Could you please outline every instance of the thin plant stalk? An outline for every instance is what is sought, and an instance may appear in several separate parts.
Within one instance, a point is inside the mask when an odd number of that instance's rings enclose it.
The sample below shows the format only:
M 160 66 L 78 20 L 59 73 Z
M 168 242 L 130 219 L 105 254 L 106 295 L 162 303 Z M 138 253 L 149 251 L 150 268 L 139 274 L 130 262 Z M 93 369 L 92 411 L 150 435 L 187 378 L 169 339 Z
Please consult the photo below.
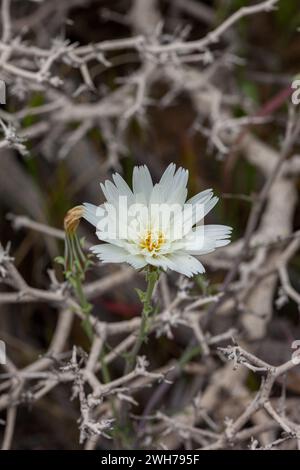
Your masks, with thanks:
M 136 290 L 143 305 L 141 316 L 141 322 L 140 327 L 136 341 L 131 351 L 126 358 L 126 362 L 124 372 L 125 376 L 134 370 L 139 352 L 142 346 L 147 340 L 151 324 L 151 318 L 153 315 L 154 310 L 152 302 L 153 293 L 159 278 L 160 270 L 149 266 L 146 274 L 147 286 L 146 291 Z M 131 445 L 128 439 L 128 415 L 129 405 L 128 403 L 124 403 L 120 411 L 120 424 L 116 442 L 121 448 L 127 447 Z
M 159 278 L 159 272 L 157 269 L 153 269 L 149 268 L 146 275 L 147 283 L 147 288 L 145 292 L 137 290 L 139 296 L 143 304 L 143 307 L 141 317 L 141 323 L 138 335 L 135 343 L 132 350 L 127 357 L 124 373 L 125 375 L 131 372 L 134 368 L 136 363 L 136 359 L 141 348 L 144 342 L 146 342 L 151 323 L 150 320 L 151 315 L 154 310 L 152 304 L 152 298 L 155 287 L 157 282 Z

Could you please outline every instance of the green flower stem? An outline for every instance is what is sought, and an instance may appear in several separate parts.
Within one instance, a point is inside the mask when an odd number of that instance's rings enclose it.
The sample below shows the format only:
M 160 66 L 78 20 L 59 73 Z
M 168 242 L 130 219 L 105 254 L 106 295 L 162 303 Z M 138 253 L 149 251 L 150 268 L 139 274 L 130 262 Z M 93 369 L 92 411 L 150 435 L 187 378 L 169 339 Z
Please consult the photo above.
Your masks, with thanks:
M 88 257 L 83 253 L 81 243 L 75 232 L 71 231 L 70 234 L 66 232 L 65 241 L 65 255 L 63 259 L 59 258 L 56 261 L 64 265 L 64 273 L 67 280 L 72 286 L 75 292 L 82 311 L 85 316 L 84 320 L 82 321 L 82 325 L 89 339 L 92 340 L 93 336 L 93 330 L 90 318 L 90 314 L 92 306 L 88 301 L 83 290 L 83 283 L 85 279 L 85 274 L 91 263 Z
M 141 323 L 140 328 L 137 339 L 133 347 L 132 351 L 128 355 L 124 372 L 125 375 L 131 372 L 134 368 L 136 363 L 136 359 L 141 347 L 143 343 L 147 341 L 147 337 L 150 327 L 150 316 L 153 311 L 152 300 L 153 293 L 157 282 L 159 278 L 159 270 L 149 268 L 146 276 L 147 282 L 147 288 L 145 292 L 137 290 L 139 297 L 143 304 L 143 308 L 141 316 Z
M 151 324 L 150 320 L 154 310 L 152 304 L 152 298 L 155 287 L 158 280 L 160 272 L 159 270 L 149 266 L 146 274 L 147 288 L 145 292 L 138 289 L 136 290 L 143 305 L 141 324 L 136 341 L 132 349 L 126 358 L 126 362 L 124 372 L 125 376 L 134 370 L 136 364 L 136 360 L 142 345 L 147 339 Z M 130 425 L 128 418 L 129 403 L 123 403 L 120 410 L 118 432 L 116 436 L 116 444 L 122 449 L 130 447 Z
M 82 321 L 82 325 L 86 333 L 90 340 L 92 340 L 93 336 L 93 330 L 92 325 L 90 319 L 90 314 L 92 306 L 91 305 L 87 300 L 82 287 L 82 281 L 80 277 L 79 276 L 74 279 L 75 287 L 75 291 L 76 291 L 80 306 L 85 316 L 84 320 Z

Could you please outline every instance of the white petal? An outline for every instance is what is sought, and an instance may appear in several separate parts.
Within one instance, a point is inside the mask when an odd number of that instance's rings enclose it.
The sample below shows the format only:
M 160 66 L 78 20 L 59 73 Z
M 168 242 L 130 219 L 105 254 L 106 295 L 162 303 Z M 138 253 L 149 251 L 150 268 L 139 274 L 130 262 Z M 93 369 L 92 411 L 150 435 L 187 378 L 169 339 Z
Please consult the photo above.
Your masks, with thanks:
M 194 225 L 204 218 L 207 213 L 211 210 L 214 204 L 218 201 L 216 200 L 211 204 L 213 194 L 212 190 L 208 189 L 199 193 L 187 201 L 184 207 L 184 214 L 185 216 L 183 221 L 184 227 L 183 231 L 185 235 L 191 230 Z
M 187 189 L 188 175 L 188 171 L 180 167 L 175 174 L 173 179 L 172 186 L 171 190 L 169 190 L 169 194 L 166 194 L 166 202 L 170 204 L 178 204 L 183 205 L 186 200 L 187 194 Z
M 193 204 L 191 205 L 197 204 L 201 204 L 208 200 L 212 196 L 213 190 L 211 189 L 207 189 L 197 194 L 191 198 L 187 200 L 186 204 Z M 207 197 L 210 196 L 209 198 Z
M 118 263 L 125 262 L 128 257 L 128 252 L 123 248 L 108 243 L 104 243 L 102 244 L 93 246 L 91 249 L 92 252 L 97 255 L 97 256 L 102 262 L 107 263 Z
M 177 186 L 186 187 L 188 180 L 188 170 L 185 169 L 181 167 L 179 167 L 174 176 L 174 180 L 173 183 L 177 188 Z
M 100 207 L 89 203 L 84 203 L 83 205 L 84 207 L 83 218 L 96 227 L 99 221 L 99 219 L 97 216 L 97 212 L 99 208 Z
M 146 263 L 145 257 L 137 255 L 135 256 L 128 256 L 126 260 L 126 262 L 136 269 L 141 269 L 146 266 L 147 262 Z
M 186 187 L 184 186 L 178 186 L 178 188 L 173 190 L 173 191 L 167 199 L 167 203 L 170 204 L 174 204 L 183 205 L 185 202 L 187 197 L 188 191 Z
M 125 262 L 129 264 L 136 269 L 140 269 L 144 267 L 147 263 L 144 257 L 140 255 L 132 255 L 128 254 L 128 251 L 123 248 L 113 245 L 109 243 L 105 243 L 91 247 L 91 251 L 104 263 L 121 263 Z
M 165 270 L 169 267 L 168 266 L 166 262 L 166 258 L 163 256 L 153 257 L 149 255 L 150 256 L 146 256 L 147 265 L 148 264 L 149 264 L 156 267 L 159 267 Z
M 133 194 L 130 188 L 120 174 L 116 173 L 112 175 L 113 180 L 117 189 L 118 189 L 120 195 L 122 196 L 126 196 L 130 199 L 134 198 L 133 197 Z
M 160 188 L 161 198 L 161 202 L 166 202 L 170 204 L 176 203 L 183 204 L 186 199 L 187 193 L 186 187 L 188 179 L 188 171 L 180 167 L 177 170 L 175 174 L 176 165 L 173 163 L 167 167 L 158 184 Z
M 119 200 L 120 194 L 118 190 L 114 184 L 110 181 L 106 179 L 105 184 L 100 183 L 101 188 L 103 193 L 106 198 L 107 202 L 117 208 L 119 205 Z
M 128 255 L 136 255 L 140 254 L 141 251 L 138 245 L 134 243 L 131 243 L 127 240 L 115 237 L 113 233 L 110 237 L 109 233 L 98 231 L 96 231 L 96 236 L 97 234 L 98 239 L 106 243 L 106 244 L 110 244 L 119 247 L 123 249 L 127 252 Z M 96 245 L 99 246 L 103 246 L 101 245 Z
M 160 184 L 155 184 L 152 192 L 150 198 L 149 202 L 149 206 L 151 206 L 153 204 L 158 204 L 156 205 L 163 203 L 163 190 Z
M 214 193 L 208 193 L 206 197 L 205 196 L 200 203 L 199 201 L 193 205 L 192 219 L 190 218 L 185 221 L 185 233 L 187 233 L 188 229 L 191 229 L 191 227 L 203 220 L 206 215 L 210 212 L 217 203 L 219 199 L 215 196 L 216 197 L 212 197 Z
M 171 269 L 184 275 L 188 277 L 192 277 L 193 275 L 205 272 L 205 269 L 201 262 L 194 257 L 188 254 L 182 253 L 174 253 L 167 256 L 166 258 L 168 265 Z
M 186 237 L 185 249 L 190 253 L 199 255 L 202 254 L 206 254 L 214 250 L 218 247 L 224 246 L 230 243 L 230 239 L 232 228 L 227 226 L 219 225 L 203 225 L 205 226 L 198 227 Z
M 216 246 L 215 241 L 207 238 L 208 239 L 203 239 L 203 236 L 199 237 L 200 238 L 195 237 L 194 239 L 187 241 L 184 248 L 186 252 L 192 255 L 201 255 L 209 253 L 215 250 Z
M 218 240 L 230 237 L 232 232 L 232 227 L 223 225 L 205 225 L 204 228 L 205 236 L 215 238 L 213 239 Z
M 163 194 L 167 197 L 172 189 L 173 185 L 174 173 L 175 173 L 176 165 L 172 162 L 167 168 L 163 174 L 159 182 L 159 186 L 163 189 Z
M 204 217 L 214 208 L 217 203 L 219 199 L 219 198 L 215 196 L 216 197 L 212 197 L 208 202 L 204 204 Z

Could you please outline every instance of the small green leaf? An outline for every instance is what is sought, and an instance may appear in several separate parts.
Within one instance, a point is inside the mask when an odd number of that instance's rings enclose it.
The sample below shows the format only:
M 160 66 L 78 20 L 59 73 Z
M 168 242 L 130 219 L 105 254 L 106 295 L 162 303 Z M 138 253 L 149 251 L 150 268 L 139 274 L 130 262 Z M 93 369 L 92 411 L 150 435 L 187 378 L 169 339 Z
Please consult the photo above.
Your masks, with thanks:
M 135 290 L 141 302 L 144 303 L 146 300 L 146 293 L 140 289 L 139 288 L 135 288 Z

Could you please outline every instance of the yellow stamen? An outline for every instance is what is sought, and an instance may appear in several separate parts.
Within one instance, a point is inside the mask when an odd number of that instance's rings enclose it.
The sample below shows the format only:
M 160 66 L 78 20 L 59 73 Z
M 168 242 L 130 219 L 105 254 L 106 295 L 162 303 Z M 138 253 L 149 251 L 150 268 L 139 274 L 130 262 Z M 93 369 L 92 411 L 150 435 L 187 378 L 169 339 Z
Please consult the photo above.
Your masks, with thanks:
M 159 251 L 161 247 L 165 242 L 165 238 L 162 232 L 160 232 L 157 234 L 151 232 L 151 230 L 148 230 L 144 237 L 140 240 L 140 245 L 139 243 L 140 248 L 145 249 L 151 253 Z

